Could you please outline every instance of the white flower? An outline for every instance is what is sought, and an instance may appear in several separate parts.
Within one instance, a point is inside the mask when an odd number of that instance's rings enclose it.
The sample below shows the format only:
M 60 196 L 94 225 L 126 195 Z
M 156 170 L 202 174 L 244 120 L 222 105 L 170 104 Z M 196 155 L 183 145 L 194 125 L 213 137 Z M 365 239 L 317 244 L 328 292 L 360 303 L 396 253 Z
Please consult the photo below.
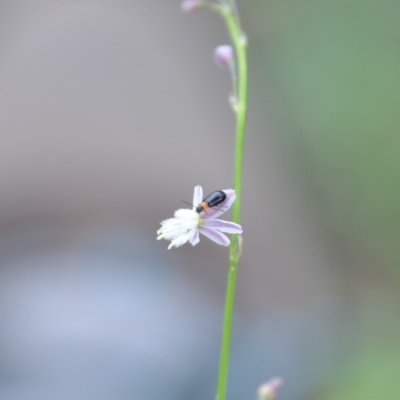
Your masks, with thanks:
M 199 213 L 194 209 L 203 201 L 203 192 L 202 187 L 198 185 L 194 188 L 193 209 L 179 209 L 174 213 L 174 217 L 161 222 L 162 227 L 157 232 L 158 235 L 157 240 L 165 239 L 172 241 L 167 248 L 178 247 L 189 241 L 194 247 L 200 240 L 199 233 L 203 234 L 216 243 L 227 247 L 230 243 L 230 239 L 223 233 L 239 234 L 243 232 L 241 226 L 236 223 L 215 219 L 229 209 L 235 200 L 236 196 L 235 191 L 231 189 L 222 190 L 226 195 L 225 200 L 216 207 L 212 208 L 208 208 L 204 211 Z

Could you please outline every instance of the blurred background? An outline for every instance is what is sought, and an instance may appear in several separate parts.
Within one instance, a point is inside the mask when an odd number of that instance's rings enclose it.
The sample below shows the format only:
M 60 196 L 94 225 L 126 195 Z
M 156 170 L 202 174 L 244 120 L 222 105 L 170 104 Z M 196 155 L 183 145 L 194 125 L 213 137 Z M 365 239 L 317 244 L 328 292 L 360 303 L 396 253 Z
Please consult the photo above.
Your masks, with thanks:
M 206 193 L 231 187 L 234 119 L 228 104 L 230 77 L 212 64 L 212 50 L 229 40 L 219 17 L 206 12 L 185 16 L 180 13 L 178 1 L 112 0 L 0 0 L 0 400 L 213 399 L 215 390 L 228 251 L 203 238 L 198 246 L 167 250 L 168 242 L 155 240 L 159 223 L 192 198 L 194 185 L 201 184 Z M 244 165 L 242 224 L 244 228 L 244 251 L 239 270 L 228 396 L 231 400 L 255 399 L 256 387 L 273 376 L 282 376 L 286 382 L 278 397 L 287 400 L 343 400 L 396 399 L 400 397 L 400 181 L 398 177 L 400 166 L 400 50 L 399 2 L 394 0 L 341 0 L 333 2 L 310 0 L 250 0 L 237 2 L 249 40 L 249 110 Z

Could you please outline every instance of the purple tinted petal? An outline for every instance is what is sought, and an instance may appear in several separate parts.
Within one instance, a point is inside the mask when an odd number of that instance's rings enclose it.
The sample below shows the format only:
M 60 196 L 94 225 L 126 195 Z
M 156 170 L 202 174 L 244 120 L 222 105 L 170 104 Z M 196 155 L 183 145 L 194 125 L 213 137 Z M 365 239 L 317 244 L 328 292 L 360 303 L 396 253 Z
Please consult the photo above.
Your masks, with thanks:
M 181 5 L 181 10 L 184 12 L 189 13 L 197 10 L 203 6 L 203 1 L 199 0 L 185 0 Z
M 193 236 L 190 240 L 190 242 L 192 245 L 193 246 L 197 245 L 200 241 L 199 233 L 198 230 L 196 230 Z
M 193 206 L 197 207 L 201 202 L 203 198 L 203 190 L 201 186 L 200 185 L 196 185 L 198 186 L 195 186 L 193 200 Z
M 204 219 L 214 219 L 218 217 L 228 210 L 232 205 L 236 198 L 236 194 L 234 190 L 230 189 L 226 189 L 222 191 L 226 193 L 226 197 L 225 201 L 217 206 L 213 209 L 212 208 L 208 208 L 204 214 Z
M 234 234 L 239 234 L 243 232 L 242 227 L 239 225 L 235 223 L 227 221 L 225 221 L 217 219 L 205 219 L 207 220 L 203 220 L 202 225 L 203 227 L 215 229 L 222 232 Z
M 214 52 L 214 60 L 219 67 L 222 68 L 224 67 L 233 61 L 234 61 L 234 51 L 231 45 L 221 45 L 216 48 Z
M 220 245 L 225 246 L 229 246 L 230 242 L 229 238 L 227 236 L 220 232 L 214 229 L 202 227 L 198 229 L 200 233 L 206 236 L 211 240 Z

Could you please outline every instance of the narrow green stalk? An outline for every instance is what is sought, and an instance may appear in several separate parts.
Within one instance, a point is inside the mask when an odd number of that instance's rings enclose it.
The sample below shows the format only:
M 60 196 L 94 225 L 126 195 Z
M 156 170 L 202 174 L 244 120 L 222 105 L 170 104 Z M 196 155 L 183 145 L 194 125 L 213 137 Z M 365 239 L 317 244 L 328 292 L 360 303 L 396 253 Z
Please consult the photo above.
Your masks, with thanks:
M 235 154 L 234 165 L 234 189 L 236 193 L 236 199 L 233 205 L 232 220 L 236 223 L 240 223 L 241 188 L 242 174 L 242 167 L 247 101 L 247 70 L 246 47 L 246 39 L 234 14 L 232 8 L 219 6 L 216 10 L 223 16 L 233 44 L 235 49 L 236 55 L 238 73 L 236 86 L 238 90 L 236 94 L 237 98 L 234 107 L 236 118 Z M 226 396 L 232 322 L 233 315 L 236 280 L 238 263 L 241 255 L 241 244 L 237 235 L 233 235 L 230 247 L 230 253 L 224 313 L 220 357 L 218 378 L 216 396 L 216 400 L 225 400 Z

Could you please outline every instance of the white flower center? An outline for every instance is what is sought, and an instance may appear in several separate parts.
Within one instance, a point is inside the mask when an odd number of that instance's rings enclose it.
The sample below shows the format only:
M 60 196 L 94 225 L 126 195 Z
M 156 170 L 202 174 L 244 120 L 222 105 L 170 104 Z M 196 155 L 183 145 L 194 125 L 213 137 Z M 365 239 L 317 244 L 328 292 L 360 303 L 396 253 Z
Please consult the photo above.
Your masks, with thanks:
M 200 224 L 201 219 L 199 215 L 196 211 L 188 209 L 180 209 L 175 212 L 174 217 L 161 222 L 162 226 L 157 233 L 159 234 L 158 239 L 175 240 L 178 242 L 184 241 L 185 242 L 189 240 L 194 235 L 195 231 Z

